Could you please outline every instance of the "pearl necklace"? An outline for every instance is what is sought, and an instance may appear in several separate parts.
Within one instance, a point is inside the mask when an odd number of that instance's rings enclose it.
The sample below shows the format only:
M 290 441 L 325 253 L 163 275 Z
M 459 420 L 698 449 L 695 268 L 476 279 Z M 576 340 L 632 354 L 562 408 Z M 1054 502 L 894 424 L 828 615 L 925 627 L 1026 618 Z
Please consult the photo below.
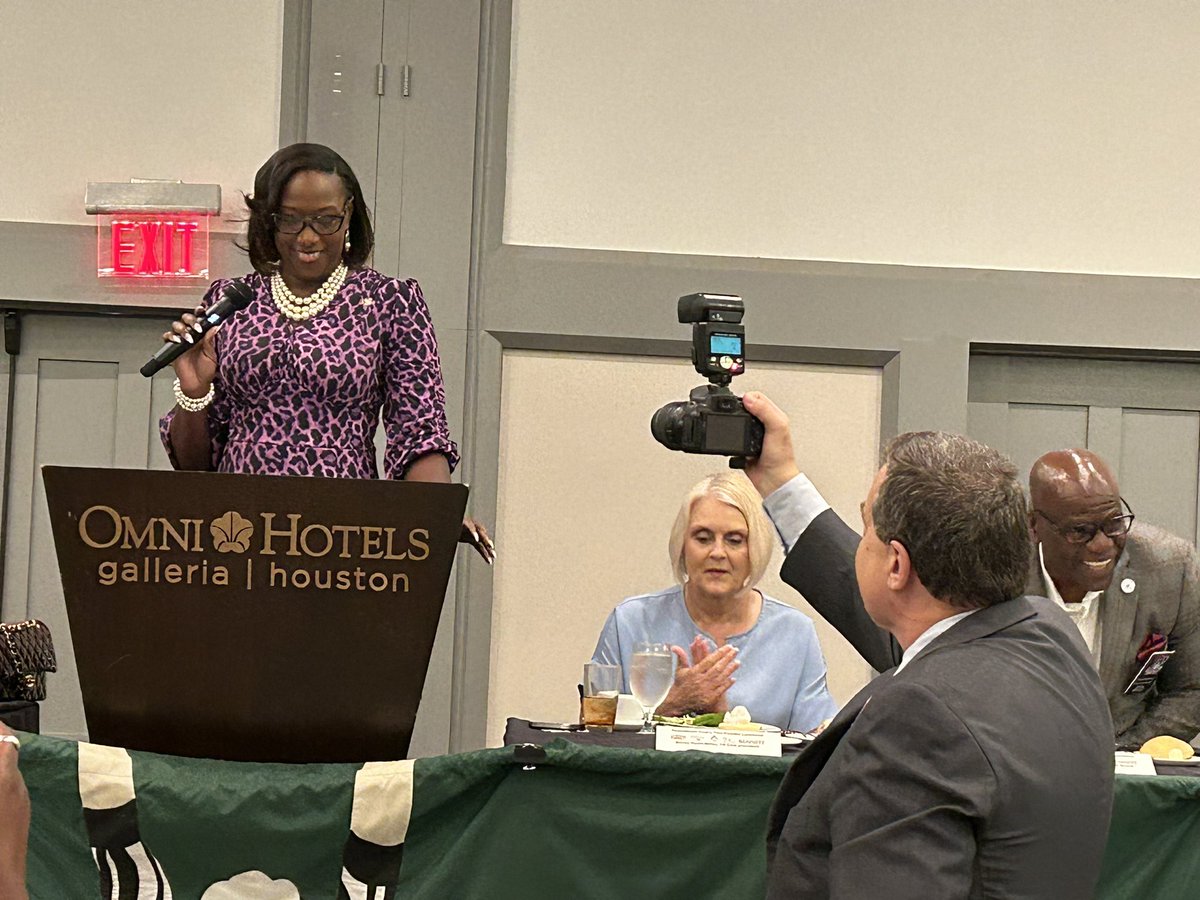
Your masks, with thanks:
M 277 272 L 271 276 L 271 288 L 272 298 L 279 311 L 291 321 L 304 321 L 318 314 L 328 306 L 343 286 L 348 272 L 345 263 L 340 263 L 316 292 L 306 297 L 298 297 L 288 288 L 281 275 Z

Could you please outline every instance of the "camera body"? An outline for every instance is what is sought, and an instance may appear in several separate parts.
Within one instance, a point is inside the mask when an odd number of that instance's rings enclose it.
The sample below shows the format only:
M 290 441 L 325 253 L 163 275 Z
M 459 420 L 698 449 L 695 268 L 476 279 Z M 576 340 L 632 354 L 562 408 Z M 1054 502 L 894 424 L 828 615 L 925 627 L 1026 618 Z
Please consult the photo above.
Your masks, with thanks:
M 734 376 L 743 373 L 745 366 L 744 339 L 745 330 L 741 323 L 745 308 L 741 298 L 733 295 L 698 293 L 680 297 L 678 303 L 679 322 L 693 324 L 692 365 L 711 382 L 693 389 L 687 401 L 668 403 L 655 412 L 651 420 L 651 431 L 656 440 L 670 449 L 691 453 L 730 456 L 730 467 L 743 468 L 747 457 L 755 457 L 762 451 L 763 425 L 745 410 L 742 400 L 727 387 Z

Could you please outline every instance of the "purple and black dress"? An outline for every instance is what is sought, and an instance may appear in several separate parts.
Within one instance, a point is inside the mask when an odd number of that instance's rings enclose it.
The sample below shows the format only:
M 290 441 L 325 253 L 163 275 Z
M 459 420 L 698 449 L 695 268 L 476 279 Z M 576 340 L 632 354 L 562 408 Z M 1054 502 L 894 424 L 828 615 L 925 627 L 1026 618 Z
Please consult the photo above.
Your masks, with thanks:
M 426 304 L 416 281 L 389 278 L 368 267 L 350 271 L 341 290 L 325 309 L 307 321 L 291 322 L 278 311 L 271 297 L 269 277 L 254 273 L 243 280 L 256 292 L 252 303 L 228 319 L 214 338 L 218 362 L 214 399 L 208 408 L 213 470 L 229 473 L 378 478 L 374 439 L 381 410 L 386 434 L 384 477 L 399 480 L 414 460 L 431 453 L 444 453 L 452 471 L 458 461 L 458 449 L 449 434 L 437 344 Z M 173 465 L 178 466 L 169 435 L 174 408 L 160 420 L 160 435 Z M 215 281 L 203 300 L 206 308 L 215 302 L 227 281 Z

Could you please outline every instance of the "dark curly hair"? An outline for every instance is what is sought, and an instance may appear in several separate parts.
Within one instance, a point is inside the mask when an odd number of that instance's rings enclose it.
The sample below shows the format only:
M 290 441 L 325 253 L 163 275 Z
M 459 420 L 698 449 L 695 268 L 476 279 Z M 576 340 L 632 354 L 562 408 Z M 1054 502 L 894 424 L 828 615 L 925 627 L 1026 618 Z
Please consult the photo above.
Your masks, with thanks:
M 353 202 L 348 232 L 352 248 L 342 257 L 349 268 L 357 268 L 363 265 L 372 252 L 374 239 L 369 210 L 357 178 L 350 167 L 340 155 L 327 146 L 311 143 L 296 143 L 280 149 L 261 166 L 255 177 L 253 194 L 244 198 L 249 214 L 246 250 L 254 271 L 268 275 L 276 270 L 280 258 L 275 243 L 275 230 L 272 215 L 279 210 L 284 189 L 293 176 L 304 171 L 316 171 L 335 175 L 340 178 Z
M 884 543 L 897 539 L 907 550 L 919 580 L 933 596 L 959 609 L 975 609 L 1010 600 L 1023 594 L 1032 548 L 1028 530 L 1027 500 L 1012 462 L 997 451 L 968 438 L 942 432 L 915 432 L 897 436 L 884 451 L 885 477 L 871 510 L 874 529 Z

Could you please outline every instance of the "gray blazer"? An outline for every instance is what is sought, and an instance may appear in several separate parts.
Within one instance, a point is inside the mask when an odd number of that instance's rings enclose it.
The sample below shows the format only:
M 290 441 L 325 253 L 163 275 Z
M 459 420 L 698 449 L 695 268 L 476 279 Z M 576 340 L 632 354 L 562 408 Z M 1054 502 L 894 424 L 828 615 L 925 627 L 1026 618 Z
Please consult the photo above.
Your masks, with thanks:
M 864 688 L 797 759 L 784 780 L 772 808 L 768 829 L 769 897 L 927 898 L 932 897 L 1092 897 L 1100 869 L 1111 809 L 1113 775 L 1112 726 L 1101 685 L 1076 627 L 1048 600 L 1025 597 L 978 611 L 940 635 L 898 674 L 883 673 Z M 853 556 L 859 537 L 831 511 L 824 512 L 805 531 L 784 563 L 782 575 L 877 668 L 890 668 L 891 641 L 867 618 L 854 575 Z
M 1200 565 L 1195 548 L 1189 543 L 1158 528 L 1136 522 L 1131 530 L 1111 583 L 1100 600 L 1101 653 L 1098 668 L 1106 692 L 1119 746 L 1135 749 L 1150 738 L 1164 733 L 1190 742 L 1200 731 Z M 1167 648 L 1175 651 L 1158 677 L 1155 689 L 1139 694 L 1123 693 L 1143 665 L 1138 660 L 1138 651 L 1154 632 L 1167 637 Z M 1039 562 L 1035 551 L 1026 593 L 1045 594 L 1046 588 Z

